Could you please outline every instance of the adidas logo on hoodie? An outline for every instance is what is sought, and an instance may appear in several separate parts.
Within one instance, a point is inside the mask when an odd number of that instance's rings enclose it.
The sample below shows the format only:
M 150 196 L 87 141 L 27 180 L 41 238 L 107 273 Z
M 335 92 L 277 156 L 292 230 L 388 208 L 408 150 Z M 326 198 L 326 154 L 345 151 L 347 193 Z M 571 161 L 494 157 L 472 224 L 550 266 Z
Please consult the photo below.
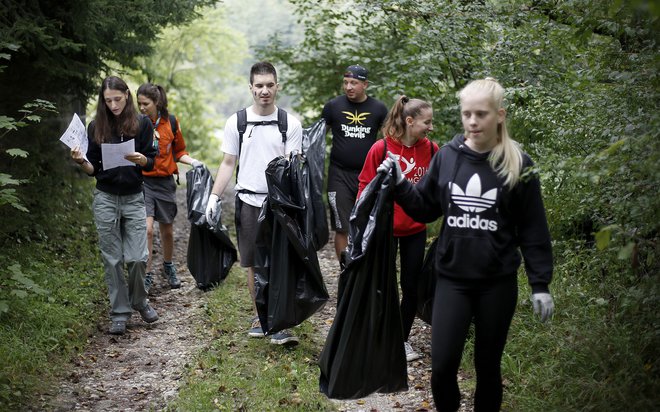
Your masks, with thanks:
M 481 218 L 478 214 L 492 207 L 496 203 L 498 190 L 494 188 L 482 194 L 481 181 L 478 174 L 475 173 L 469 180 L 464 192 L 457 184 L 449 182 L 449 186 L 451 191 L 451 199 L 453 203 L 466 212 L 460 216 L 452 215 L 447 217 L 447 225 L 451 227 L 476 229 L 480 230 L 497 231 L 498 226 L 497 221 Z M 469 213 L 473 211 L 476 215 Z

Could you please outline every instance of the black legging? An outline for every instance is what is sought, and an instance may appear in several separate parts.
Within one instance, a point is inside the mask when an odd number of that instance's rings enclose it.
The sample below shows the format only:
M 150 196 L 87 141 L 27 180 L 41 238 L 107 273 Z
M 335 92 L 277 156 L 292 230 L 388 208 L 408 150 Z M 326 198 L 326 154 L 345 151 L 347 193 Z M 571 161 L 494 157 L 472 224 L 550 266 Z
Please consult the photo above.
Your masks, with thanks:
M 426 238 L 426 230 L 412 235 L 401 237 L 394 237 L 399 248 L 401 274 L 400 279 L 402 294 L 400 306 L 404 336 L 404 340 L 407 341 L 416 315 L 417 297 L 417 290 L 419 278 L 423 263 Z
M 464 281 L 439 277 L 436 286 L 433 309 L 432 326 L 432 390 L 436 409 L 441 412 L 458 410 L 460 403 L 460 393 L 457 381 L 457 375 L 470 323 L 474 319 L 475 329 L 474 360 L 477 379 L 474 410 L 478 412 L 491 411 L 499 411 L 502 400 L 502 389 L 500 364 L 509 328 L 517 302 L 517 282 L 516 275 L 487 280 Z

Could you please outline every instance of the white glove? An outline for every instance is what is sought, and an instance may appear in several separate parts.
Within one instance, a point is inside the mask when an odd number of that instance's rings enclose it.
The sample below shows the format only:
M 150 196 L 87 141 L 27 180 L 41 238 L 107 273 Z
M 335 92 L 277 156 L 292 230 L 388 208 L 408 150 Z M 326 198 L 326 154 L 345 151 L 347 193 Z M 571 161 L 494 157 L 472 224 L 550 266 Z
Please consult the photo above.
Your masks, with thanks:
M 218 195 L 214 194 L 210 194 L 205 213 L 207 221 L 210 225 L 213 220 L 213 217 L 217 215 L 217 213 L 221 213 L 221 201 Z
M 552 297 L 549 293 L 536 293 L 531 295 L 531 299 L 533 306 L 535 314 L 540 314 L 541 321 L 544 322 L 550 318 L 551 318 L 554 310 L 554 303 Z
M 389 150 L 386 155 L 388 155 L 377 169 L 377 173 L 387 173 L 392 169 L 392 175 L 395 180 L 395 184 L 398 185 L 404 180 L 404 178 L 399 162 Z
M 201 161 L 195 160 L 194 159 L 191 163 L 191 166 L 194 168 L 199 167 L 203 167 L 204 165 Z

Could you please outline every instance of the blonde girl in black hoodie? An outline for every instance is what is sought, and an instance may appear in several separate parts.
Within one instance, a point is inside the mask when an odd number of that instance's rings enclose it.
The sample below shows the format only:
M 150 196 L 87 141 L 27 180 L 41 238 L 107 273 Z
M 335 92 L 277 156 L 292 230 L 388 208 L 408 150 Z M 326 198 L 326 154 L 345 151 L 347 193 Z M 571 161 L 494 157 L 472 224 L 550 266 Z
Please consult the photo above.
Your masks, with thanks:
M 461 117 L 465 134 L 456 136 L 435 155 L 428 171 L 416 186 L 402 178 L 399 163 L 387 158 L 379 170 L 392 170 L 396 180 L 395 200 L 409 216 L 420 222 L 429 222 L 444 216 L 436 248 L 433 252 L 434 270 L 437 277 L 432 318 L 432 389 L 436 408 L 440 411 L 457 411 L 460 404 L 457 374 L 471 321 L 475 326 L 474 352 L 477 381 L 475 396 L 475 411 L 499 411 L 502 400 L 502 389 L 500 364 L 510 324 L 516 307 L 518 292 L 516 275 L 523 255 L 534 307 L 544 321 L 552 315 L 554 305 L 548 287 L 552 277 L 552 251 L 538 177 L 531 172 L 533 162 L 509 136 L 506 126 L 506 111 L 503 106 L 504 90 L 496 80 L 489 78 L 471 82 L 459 93 Z

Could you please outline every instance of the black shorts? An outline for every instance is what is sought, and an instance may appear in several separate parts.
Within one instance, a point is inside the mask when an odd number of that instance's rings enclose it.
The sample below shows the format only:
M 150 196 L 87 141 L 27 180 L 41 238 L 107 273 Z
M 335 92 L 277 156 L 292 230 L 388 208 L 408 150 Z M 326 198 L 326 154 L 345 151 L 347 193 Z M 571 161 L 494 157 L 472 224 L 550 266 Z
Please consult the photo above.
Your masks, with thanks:
M 165 224 L 172 224 L 177 213 L 177 207 L 176 203 L 171 202 L 149 196 L 145 196 L 146 217 L 153 217 L 155 221 Z
M 261 208 L 256 207 L 242 201 L 236 195 L 236 210 L 235 221 L 237 232 L 238 249 L 239 253 L 241 267 L 254 267 L 255 246 L 258 226 L 258 218 L 260 214 Z
M 358 178 L 360 171 L 345 170 L 331 165 L 328 172 L 328 202 L 330 213 L 331 226 L 332 230 L 342 233 L 348 233 L 349 225 L 349 218 L 357 197 L 358 185 Z

